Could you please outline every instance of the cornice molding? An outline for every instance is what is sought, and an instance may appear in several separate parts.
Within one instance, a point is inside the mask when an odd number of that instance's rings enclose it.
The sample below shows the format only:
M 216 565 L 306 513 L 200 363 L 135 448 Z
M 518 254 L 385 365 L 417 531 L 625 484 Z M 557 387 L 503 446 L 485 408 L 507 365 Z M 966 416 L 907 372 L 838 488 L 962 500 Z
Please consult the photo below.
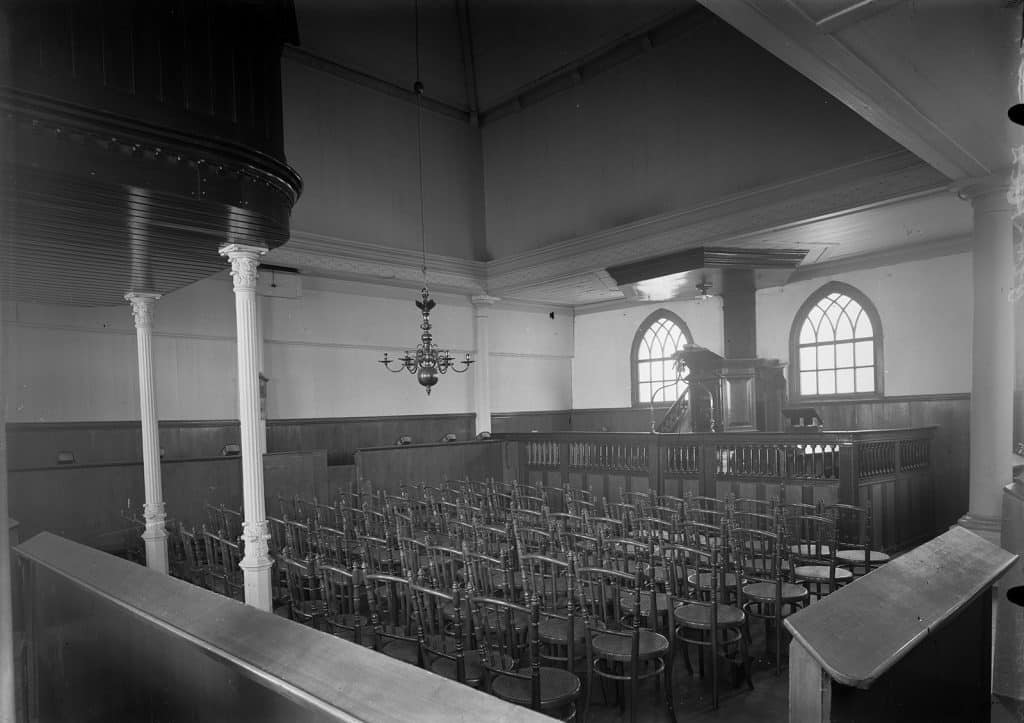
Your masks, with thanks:
M 785 248 L 790 245 L 779 231 L 850 211 L 949 189 L 947 181 L 911 153 L 900 151 L 712 202 L 589 234 L 545 247 L 488 262 L 467 260 L 438 255 L 427 255 L 428 281 L 431 289 L 469 296 L 490 295 L 501 297 L 503 308 L 512 302 L 555 305 L 593 303 L 614 303 L 622 296 L 605 268 L 712 244 L 752 248 Z M 295 267 L 310 275 L 408 288 L 422 285 L 422 258 L 419 251 L 364 243 L 296 230 L 288 243 L 269 252 L 266 262 Z
M 816 264 L 799 267 L 787 283 L 802 281 L 856 271 L 965 253 L 972 251 L 972 238 L 968 236 L 953 236 L 937 241 L 928 241 L 884 251 L 847 256 Z
M 418 287 L 423 285 L 422 256 L 418 251 L 369 244 L 302 231 L 292 230 L 290 242 L 268 254 L 267 261 L 300 268 L 303 272 L 322 276 L 413 287 Z M 427 282 L 431 289 L 474 295 L 485 294 L 486 263 L 439 255 L 427 254 Z
M 758 189 L 687 209 L 650 217 L 634 223 L 581 236 L 574 239 L 490 262 L 487 269 L 488 292 L 509 296 L 515 288 L 577 277 L 583 270 L 598 269 L 710 243 L 719 244 L 733 243 L 742 239 L 749 243 L 766 241 L 751 237 L 857 207 L 861 207 L 942 189 L 948 184 L 936 171 L 909 152 L 899 151 L 794 180 Z M 777 246 L 785 240 L 777 240 L 768 245 Z

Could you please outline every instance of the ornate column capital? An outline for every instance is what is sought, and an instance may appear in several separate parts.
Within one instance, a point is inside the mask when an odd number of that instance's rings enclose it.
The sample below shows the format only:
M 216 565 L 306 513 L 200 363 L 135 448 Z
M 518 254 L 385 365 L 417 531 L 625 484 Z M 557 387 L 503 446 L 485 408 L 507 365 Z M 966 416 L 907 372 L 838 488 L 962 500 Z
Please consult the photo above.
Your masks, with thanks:
M 268 252 L 265 247 L 240 244 L 227 244 L 219 248 L 219 254 L 229 259 L 231 266 L 231 274 L 233 278 L 235 290 L 255 290 L 258 274 L 259 258 Z
M 993 210 L 1005 210 L 1011 208 L 1012 201 L 1010 197 L 1010 192 L 1013 186 L 1013 181 L 1010 170 L 1005 170 L 980 178 L 963 179 L 953 184 L 950 188 L 960 199 L 970 202 L 976 209 Z
M 153 308 L 157 300 L 161 298 L 161 294 L 145 292 L 129 292 L 123 297 L 129 302 L 131 306 L 134 322 L 136 328 L 151 328 L 153 321 Z
M 241 537 L 244 544 L 244 555 L 240 564 L 241 568 L 258 569 L 268 568 L 273 562 L 269 555 L 269 549 L 268 542 L 270 538 L 269 524 L 266 520 L 252 521 L 242 521 L 242 533 Z
M 473 305 L 476 317 L 486 316 L 490 307 L 502 300 L 498 297 L 491 296 L 484 294 L 471 296 L 471 301 Z

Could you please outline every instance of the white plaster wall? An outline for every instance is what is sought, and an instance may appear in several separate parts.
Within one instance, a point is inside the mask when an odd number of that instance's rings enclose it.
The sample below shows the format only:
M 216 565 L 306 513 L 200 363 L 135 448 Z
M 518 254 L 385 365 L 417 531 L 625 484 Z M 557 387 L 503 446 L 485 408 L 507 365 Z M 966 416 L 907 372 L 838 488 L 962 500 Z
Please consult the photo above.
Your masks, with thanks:
M 268 415 L 272 419 L 472 412 L 473 366 L 466 374 L 444 374 L 429 398 L 410 373 L 390 374 L 377 362 L 385 351 L 396 357 L 418 342 L 420 317 L 414 305 L 417 291 L 306 277 L 301 299 L 262 297 L 266 374 L 269 378 Z M 139 417 L 135 334 L 128 302 L 121 307 L 87 309 L 29 304 L 5 305 L 10 346 L 8 384 L 10 422 L 133 420 Z M 234 302 L 230 278 L 224 272 L 173 293 L 157 302 L 154 327 L 154 354 L 158 413 L 162 419 L 237 419 L 237 389 Z M 492 407 L 495 412 L 561 409 L 569 407 L 572 345 L 571 315 L 561 314 L 552 321 L 546 311 L 491 308 Z M 472 305 L 464 297 L 435 293 L 438 305 L 432 315 L 436 342 L 459 356 L 474 349 Z
M 971 254 L 965 253 L 871 269 L 854 271 L 758 291 L 757 298 L 758 356 L 789 361 L 789 337 L 795 314 L 811 293 L 832 280 L 850 284 L 865 294 L 876 306 L 883 327 L 884 393 L 889 396 L 970 392 L 973 306 Z
M 499 412 L 557 410 L 570 408 L 573 344 L 573 314 L 567 310 L 503 308 L 500 303 L 490 311 L 491 374 L 490 378 L 492 411 Z
M 630 351 L 634 336 L 641 323 L 652 313 L 660 308 L 674 312 L 688 325 L 694 343 L 721 354 L 723 349 L 723 323 L 721 298 L 715 297 L 706 302 L 680 301 L 646 304 L 589 313 L 584 310 L 577 310 L 574 331 L 574 357 L 572 367 L 572 408 L 580 409 L 614 407 L 629 407 L 631 403 Z
M 415 105 L 380 93 L 286 59 L 282 63 L 285 145 L 287 160 L 303 177 L 304 187 L 291 218 L 291 229 L 344 239 L 406 249 L 419 250 L 419 200 Z M 478 257 L 474 244 L 483 238 L 483 208 L 479 130 L 462 121 L 424 110 L 422 115 L 423 135 L 423 198 L 425 237 L 430 253 L 463 258 Z

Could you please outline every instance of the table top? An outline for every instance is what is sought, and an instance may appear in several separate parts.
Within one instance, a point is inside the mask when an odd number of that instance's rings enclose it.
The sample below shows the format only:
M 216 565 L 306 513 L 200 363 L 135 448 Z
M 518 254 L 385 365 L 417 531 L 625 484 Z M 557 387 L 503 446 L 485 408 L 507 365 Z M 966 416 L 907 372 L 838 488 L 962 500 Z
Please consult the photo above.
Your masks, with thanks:
M 785 626 L 833 679 L 844 685 L 866 688 L 908 653 L 922 640 L 978 597 L 1017 561 L 1017 556 L 960 527 L 956 527 L 884 565 L 786 619 Z

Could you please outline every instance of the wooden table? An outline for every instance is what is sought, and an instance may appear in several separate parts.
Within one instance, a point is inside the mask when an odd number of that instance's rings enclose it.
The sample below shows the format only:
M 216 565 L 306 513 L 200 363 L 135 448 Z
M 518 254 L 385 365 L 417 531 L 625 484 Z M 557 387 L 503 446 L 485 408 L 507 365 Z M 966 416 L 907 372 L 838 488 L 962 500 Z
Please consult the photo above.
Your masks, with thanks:
M 954 528 L 784 620 L 793 637 L 790 647 L 790 721 L 899 720 L 987 720 L 990 709 L 992 624 L 991 586 L 1018 558 L 961 527 Z

